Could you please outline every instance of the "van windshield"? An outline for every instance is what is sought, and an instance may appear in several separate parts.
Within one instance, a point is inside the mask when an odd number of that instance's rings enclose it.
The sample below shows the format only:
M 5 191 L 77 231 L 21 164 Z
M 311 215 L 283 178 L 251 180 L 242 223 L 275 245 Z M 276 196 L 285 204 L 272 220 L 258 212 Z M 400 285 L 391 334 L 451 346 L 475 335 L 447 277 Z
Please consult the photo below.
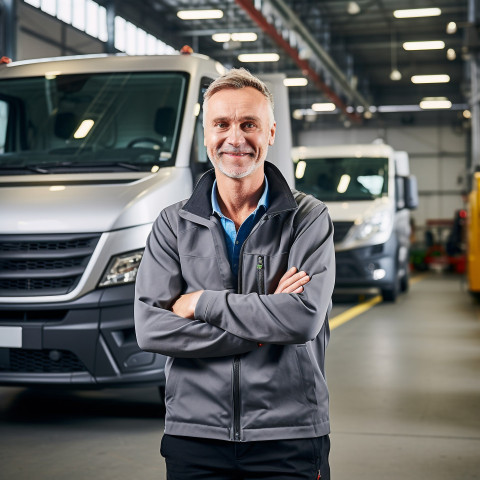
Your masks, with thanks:
M 17 78 L 0 81 L 0 175 L 60 173 L 132 171 L 156 171 L 161 167 L 173 165 L 178 140 L 188 75 L 174 72 L 136 73 L 108 73 L 57 75 L 53 72 L 43 77 Z
M 303 159 L 298 161 L 295 168 L 295 183 L 297 189 L 312 195 L 325 202 L 336 201 L 371 200 L 388 194 L 388 158 L 361 158 L 319 158 Z

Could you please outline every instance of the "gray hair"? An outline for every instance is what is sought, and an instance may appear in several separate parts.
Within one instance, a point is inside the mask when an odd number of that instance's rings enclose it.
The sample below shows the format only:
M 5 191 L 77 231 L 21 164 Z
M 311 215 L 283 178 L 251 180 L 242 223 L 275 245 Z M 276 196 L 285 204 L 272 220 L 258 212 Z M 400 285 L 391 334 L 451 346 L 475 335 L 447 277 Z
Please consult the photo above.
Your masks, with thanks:
M 222 90 L 229 89 L 240 89 L 248 87 L 252 87 L 258 91 L 267 99 L 270 113 L 270 125 L 274 125 L 274 101 L 273 96 L 264 82 L 250 73 L 249 71 L 243 68 L 233 68 L 212 82 L 204 94 L 203 106 L 204 118 L 208 101 L 214 94 Z

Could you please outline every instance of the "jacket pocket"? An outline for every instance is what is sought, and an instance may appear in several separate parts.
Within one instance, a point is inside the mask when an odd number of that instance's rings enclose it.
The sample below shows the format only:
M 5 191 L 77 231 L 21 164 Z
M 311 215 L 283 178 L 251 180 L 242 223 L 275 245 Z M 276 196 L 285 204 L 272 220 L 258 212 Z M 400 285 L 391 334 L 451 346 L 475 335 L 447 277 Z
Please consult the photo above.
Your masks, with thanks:
M 299 375 L 302 381 L 304 391 L 307 401 L 311 404 L 317 404 L 316 398 L 315 385 L 315 379 L 313 367 L 310 358 L 307 348 L 306 344 L 297 345 L 296 352 L 297 362 L 299 370 Z
M 173 400 L 174 400 L 178 382 L 179 376 L 177 370 L 174 366 L 176 359 L 171 357 L 167 357 L 165 369 L 166 380 L 165 391 L 165 403 L 169 405 L 173 404 Z

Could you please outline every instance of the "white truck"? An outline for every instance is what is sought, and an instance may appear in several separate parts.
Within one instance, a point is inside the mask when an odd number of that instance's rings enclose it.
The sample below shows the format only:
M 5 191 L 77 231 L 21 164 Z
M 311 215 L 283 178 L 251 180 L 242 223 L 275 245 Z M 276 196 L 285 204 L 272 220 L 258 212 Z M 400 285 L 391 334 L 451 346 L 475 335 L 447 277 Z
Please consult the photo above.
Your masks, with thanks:
M 334 237 L 336 257 L 336 291 L 379 288 L 385 301 L 395 301 L 399 292 L 407 290 L 409 277 L 410 218 L 409 210 L 417 207 L 418 201 L 416 178 L 410 174 L 407 152 L 395 152 L 390 146 L 383 144 L 367 144 L 363 145 L 342 145 L 315 147 L 298 147 L 291 149 L 295 167 L 295 178 L 296 188 L 313 195 L 326 203 L 334 224 Z
M 96 55 L 91 56 L 24 61 L 0 65 L 0 385 L 50 385 L 84 387 L 101 387 L 151 384 L 163 387 L 165 357 L 138 350 L 134 331 L 133 306 L 135 276 L 152 223 L 165 206 L 189 197 L 197 178 L 211 167 L 203 142 L 202 103 L 204 89 L 225 70 L 219 63 L 200 55 L 141 56 Z M 293 182 L 293 171 L 290 156 L 271 154 L 268 159 L 276 163 Z M 292 138 L 286 129 L 279 137 Z M 282 151 L 289 152 L 291 140 Z M 277 77 L 270 79 L 278 87 Z

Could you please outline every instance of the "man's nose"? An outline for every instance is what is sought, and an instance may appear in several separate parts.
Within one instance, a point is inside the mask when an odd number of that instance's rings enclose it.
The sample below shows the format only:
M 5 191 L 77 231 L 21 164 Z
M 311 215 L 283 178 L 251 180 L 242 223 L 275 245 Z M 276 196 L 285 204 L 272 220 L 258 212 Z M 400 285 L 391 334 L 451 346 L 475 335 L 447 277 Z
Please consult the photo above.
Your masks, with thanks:
M 228 143 L 234 146 L 236 146 L 240 145 L 245 142 L 244 134 L 240 126 L 236 126 L 232 125 L 229 131 L 227 139 Z

